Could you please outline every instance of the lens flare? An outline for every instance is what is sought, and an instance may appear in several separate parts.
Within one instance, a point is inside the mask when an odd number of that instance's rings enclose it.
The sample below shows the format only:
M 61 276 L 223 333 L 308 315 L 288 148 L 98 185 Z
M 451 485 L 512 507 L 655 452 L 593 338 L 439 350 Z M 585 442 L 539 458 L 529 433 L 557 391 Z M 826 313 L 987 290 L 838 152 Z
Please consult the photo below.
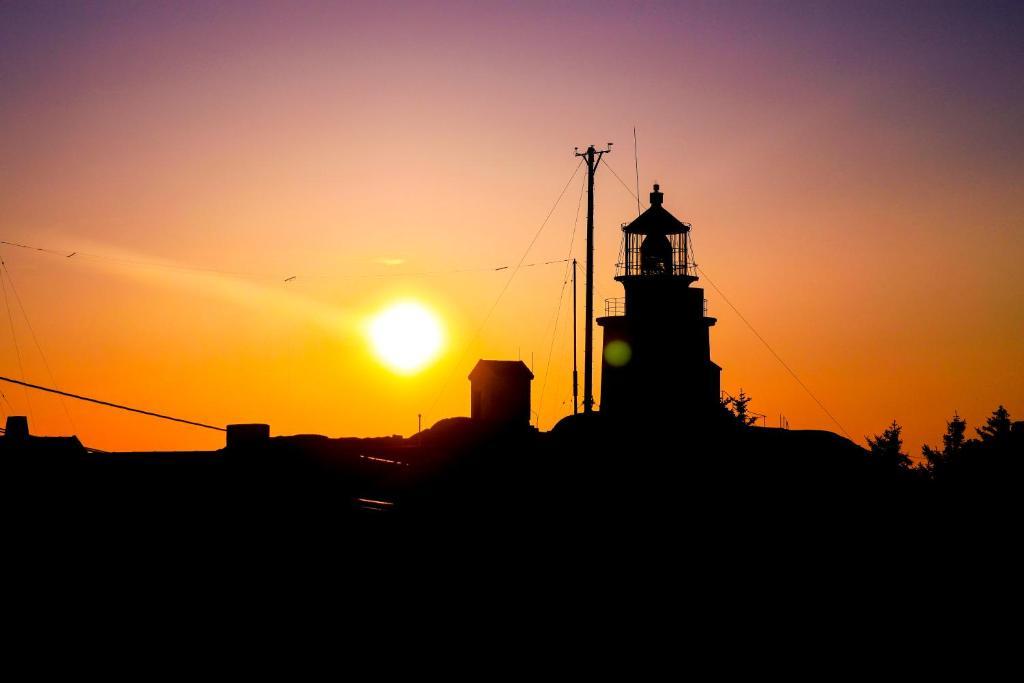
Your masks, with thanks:
M 369 338 L 373 351 L 380 361 L 399 374 L 411 374 L 423 368 L 438 356 L 442 348 L 443 340 L 442 328 L 437 316 L 423 306 L 415 302 L 401 302 L 388 307 L 373 318 L 369 326 Z
M 631 359 L 632 354 L 632 350 L 629 344 L 622 340 L 615 340 L 608 343 L 604 352 L 605 359 L 611 367 L 622 367 L 628 364 Z

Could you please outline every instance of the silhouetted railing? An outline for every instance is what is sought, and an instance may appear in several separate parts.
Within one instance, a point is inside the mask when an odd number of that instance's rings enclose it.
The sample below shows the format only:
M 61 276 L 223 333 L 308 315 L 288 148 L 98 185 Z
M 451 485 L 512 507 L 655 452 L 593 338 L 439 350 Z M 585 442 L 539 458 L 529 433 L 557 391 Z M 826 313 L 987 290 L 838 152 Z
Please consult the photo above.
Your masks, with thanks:
M 625 298 L 610 298 L 605 300 L 605 316 L 620 316 L 625 315 Z
M 615 276 L 632 275 L 634 276 L 644 274 L 639 266 L 634 263 L 628 263 L 622 261 L 615 263 Z M 696 267 L 694 264 L 674 263 L 671 268 L 671 276 L 688 276 L 697 277 Z M 649 273 L 647 275 L 654 275 Z
M 605 300 L 605 316 L 623 316 L 626 312 L 625 297 L 609 298 Z M 708 314 L 708 300 L 705 298 L 703 301 L 702 313 L 706 318 Z

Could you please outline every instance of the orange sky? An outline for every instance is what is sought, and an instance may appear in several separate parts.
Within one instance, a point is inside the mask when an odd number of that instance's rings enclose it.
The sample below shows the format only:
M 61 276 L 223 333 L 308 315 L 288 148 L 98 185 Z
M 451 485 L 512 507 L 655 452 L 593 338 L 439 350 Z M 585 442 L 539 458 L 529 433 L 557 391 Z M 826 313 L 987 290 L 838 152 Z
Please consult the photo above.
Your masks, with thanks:
M 517 263 L 576 164 L 572 147 L 614 141 L 609 167 L 633 186 L 632 127 L 638 127 L 641 191 L 660 181 L 669 211 L 691 223 L 698 263 L 858 441 L 898 419 L 914 457 L 925 439 L 935 444 L 954 409 L 974 426 L 1000 402 L 1024 419 L 1024 192 L 1024 103 L 1020 11 L 989 17 L 960 6 L 723 5 L 592 4 L 331 8 L 249 4 L 203 7 L 0 8 L 0 239 L 110 258 L 65 257 L 0 247 L 56 382 L 67 390 L 210 423 L 269 421 L 274 433 L 410 434 L 421 412 L 425 423 L 468 412 L 468 372 L 478 357 L 534 359 L 534 406 L 544 429 L 570 411 L 571 336 L 567 290 L 552 345 L 553 324 L 565 270 L 559 263 L 520 270 L 491 317 L 480 325 L 512 271 L 452 273 Z M 726 391 L 746 390 L 771 426 L 783 412 L 793 427 L 837 429 L 706 282 L 717 325 L 711 334 Z M 31 413 L 33 433 L 76 434 L 88 445 L 106 449 L 215 447 L 219 434 L 4 387 L 13 411 Z M 395 376 L 371 357 L 361 330 L 365 319 L 392 301 L 411 296 L 436 309 L 445 321 L 448 346 L 438 363 L 416 376 Z M 636 215 L 635 201 L 604 167 L 597 181 L 597 301 L 622 294 L 613 277 L 622 224 Z M 20 310 L 10 297 L 17 350 L 7 320 L 0 321 L 0 375 L 22 377 L 41 384 L 52 383 Z M 529 263 L 566 258 L 582 184 L 578 175 L 526 259 Z M 582 218 L 572 254 L 583 259 Z

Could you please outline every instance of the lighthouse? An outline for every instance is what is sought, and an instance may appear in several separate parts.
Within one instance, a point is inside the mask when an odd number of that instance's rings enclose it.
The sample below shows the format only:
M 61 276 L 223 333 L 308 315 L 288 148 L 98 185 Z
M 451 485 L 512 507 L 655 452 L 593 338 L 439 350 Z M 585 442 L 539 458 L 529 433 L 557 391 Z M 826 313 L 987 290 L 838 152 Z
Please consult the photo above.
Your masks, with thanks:
M 703 289 L 692 286 L 698 279 L 690 242 L 691 226 L 679 220 L 664 208 L 664 195 L 656 183 L 650 195 L 650 207 L 636 219 L 623 227 L 622 263 L 617 264 L 616 280 L 624 286 L 624 298 L 606 300 L 605 315 L 596 321 L 603 329 L 603 345 L 600 413 L 612 417 L 656 416 L 688 422 L 711 419 L 720 412 L 720 367 L 711 361 L 709 331 L 717 320 L 707 316 Z

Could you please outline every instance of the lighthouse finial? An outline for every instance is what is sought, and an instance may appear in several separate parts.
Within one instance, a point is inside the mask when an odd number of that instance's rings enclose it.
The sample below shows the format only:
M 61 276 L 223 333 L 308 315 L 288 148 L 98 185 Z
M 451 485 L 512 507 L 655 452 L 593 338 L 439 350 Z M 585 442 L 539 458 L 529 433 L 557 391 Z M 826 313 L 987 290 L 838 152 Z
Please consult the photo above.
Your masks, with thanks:
M 660 206 L 663 202 L 663 194 L 660 190 L 660 185 L 656 182 L 653 186 L 653 190 L 650 194 L 650 202 L 651 206 Z

